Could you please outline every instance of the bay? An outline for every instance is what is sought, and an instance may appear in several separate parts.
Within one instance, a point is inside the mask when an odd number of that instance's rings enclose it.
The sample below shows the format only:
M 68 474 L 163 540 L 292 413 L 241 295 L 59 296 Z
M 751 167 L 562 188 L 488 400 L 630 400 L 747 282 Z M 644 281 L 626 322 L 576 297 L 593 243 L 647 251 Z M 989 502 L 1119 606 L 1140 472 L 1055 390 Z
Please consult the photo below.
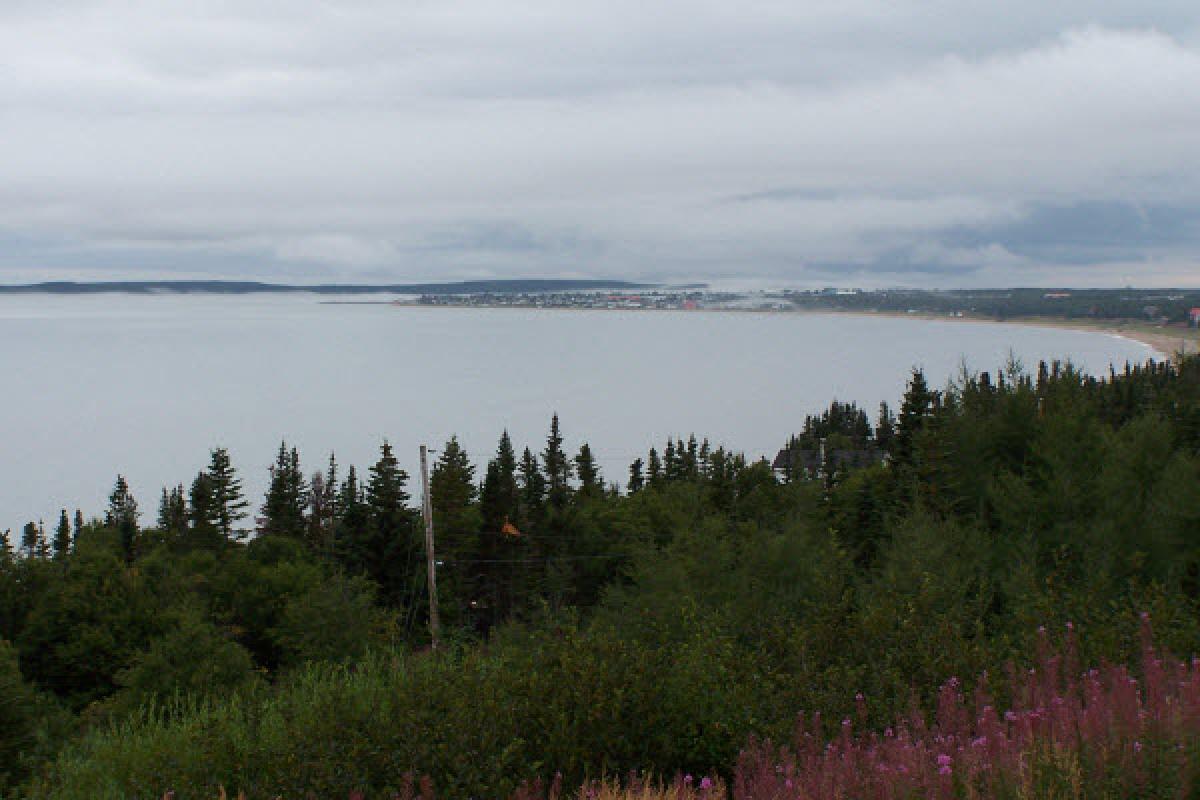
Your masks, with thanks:
M 1101 333 L 970 321 L 789 313 L 572 311 L 406 307 L 381 304 L 328 304 L 311 295 L 109 295 L 84 296 L 0 296 L 0 530 L 42 518 L 52 527 L 61 508 L 100 514 L 118 471 L 127 477 L 143 511 L 142 523 L 152 525 L 162 485 L 189 484 L 215 445 L 227 446 L 257 509 L 280 440 L 299 448 L 306 471 L 322 470 L 332 450 L 341 464 L 368 468 L 386 437 L 411 475 L 415 495 L 418 444 L 437 447 L 455 433 L 481 471 L 505 427 L 518 447 L 541 451 L 552 413 L 558 412 L 569 449 L 589 441 L 608 481 L 625 482 L 629 463 L 669 437 L 696 433 L 754 458 L 772 455 L 809 415 L 835 399 L 858 402 L 873 416 L 880 401 L 896 404 L 912 366 L 921 366 L 935 387 L 967 368 L 995 370 L 1012 353 L 1032 370 L 1040 359 L 1066 358 L 1092 372 L 1155 355 L 1146 345 Z

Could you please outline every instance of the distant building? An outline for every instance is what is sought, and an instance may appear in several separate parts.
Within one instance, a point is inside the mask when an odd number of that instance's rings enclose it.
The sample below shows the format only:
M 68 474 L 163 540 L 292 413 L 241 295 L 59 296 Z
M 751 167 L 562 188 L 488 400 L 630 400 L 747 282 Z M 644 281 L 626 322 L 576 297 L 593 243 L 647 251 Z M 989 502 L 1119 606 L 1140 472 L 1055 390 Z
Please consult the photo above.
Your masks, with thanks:
M 1195 327 L 1200 327 L 1200 307 L 1190 309 L 1189 314 L 1189 320 L 1191 325 Z
M 823 445 L 820 449 L 780 449 L 772 463 L 772 470 L 780 477 L 790 476 L 794 478 L 814 478 L 822 476 L 826 467 L 836 472 L 843 472 L 854 469 L 859 469 L 886 463 L 886 452 L 875 448 L 859 449 L 836 449 L 826 452 Z
M 1071 297 L 1071 292 L 1048 292 L 1043 295 L 1044 299 L 1063 299 Z

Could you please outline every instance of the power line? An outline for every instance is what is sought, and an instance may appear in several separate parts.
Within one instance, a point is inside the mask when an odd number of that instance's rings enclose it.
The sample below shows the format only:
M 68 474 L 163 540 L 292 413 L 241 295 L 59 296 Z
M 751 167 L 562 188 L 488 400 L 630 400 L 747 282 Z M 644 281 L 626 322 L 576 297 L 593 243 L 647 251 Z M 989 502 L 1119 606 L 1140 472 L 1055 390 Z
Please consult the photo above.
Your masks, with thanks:
M 629 553 L 615 554 L 579 555 L 571 556 L 553 556 L 518 559 L 442 559 L 437 562 L 440 565 L 477 564 L 495 563 L 499 564 L 508 563 L 516 564 L 521 563 L 547 563 L 557 561 L 569 561 L 625 558 L 630 557 Z

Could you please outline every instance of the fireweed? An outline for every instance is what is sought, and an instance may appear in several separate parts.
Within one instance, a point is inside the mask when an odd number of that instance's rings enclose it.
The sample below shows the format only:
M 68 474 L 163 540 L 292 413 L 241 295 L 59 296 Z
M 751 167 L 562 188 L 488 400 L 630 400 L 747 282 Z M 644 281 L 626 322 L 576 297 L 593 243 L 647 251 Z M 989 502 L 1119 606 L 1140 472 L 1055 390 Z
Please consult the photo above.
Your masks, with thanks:
M 934 718 L 915 712 L 883 731 L 855 733 L 853 720 L 843 720 L 836 736 L 823 735 L 819 715 L 801 720 L 790 748 L 755 741 L 742 753 L 734 775 L 733 794 L 738 800 L 864 798 L 903 798 L 1186 797 L 1193 788 L 1200 737 L 1200 659 L 1185 663 L 1160 653 L 1153 646 L 1148 618 L 1143 614 L 1140 674 L 1135 677 L 1125 666 L 1105 665 L 1082 673 L 1078 664 L 1075 634 L 1068 623 L 1062 652 L 1053 652 L 1045 629 L 1039 631 L 1036 666 L 1021 673 L 1010 667 L 1009 683 L 1015 700 L 1003 713 L 992 704 L 985 673 L 968 702 L 959 680 L 951 678 L 941 688 Z M 859 716 L 865 719 L 865 699 L 858 696 Z

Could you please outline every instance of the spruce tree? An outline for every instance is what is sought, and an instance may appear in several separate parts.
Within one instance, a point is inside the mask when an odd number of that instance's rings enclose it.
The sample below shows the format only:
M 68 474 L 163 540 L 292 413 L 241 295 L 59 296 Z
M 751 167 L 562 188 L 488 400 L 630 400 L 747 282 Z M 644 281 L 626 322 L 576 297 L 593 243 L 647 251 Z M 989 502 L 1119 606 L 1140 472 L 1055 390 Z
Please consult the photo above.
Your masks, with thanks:
M 454 436 L 444 445 L 432 470 L 430 481 L 431 503 L 437 540 L 437 556 L 453 561 L 466 561 L 474 557 L 483 558 L 492 554 L 488 547 L 496 543 L 498 529 L 480 534 L 480 509 L 474 504 L 478 491 L 475 479 L 475 469 Z M 445 622 L 451 625 L 471 617 L 469 601 L 475 594 L 478 583 L 472 570 L 461 568 L 445 570 L 438 584 Z M 494 461 L 489 466 L 489 473 L 498 471 Z
M 371 467 L 366 492 L 366 501 L 370 519 L 367 555 L 370 560 L 368 567 L 372 577 L 376 579 L 386 596 L 399 600 L 402 592 L 413 587 L 418 577 L 423 571 L 419 556 L 420 550 L 413 532 L 412 515 L 407 506 L 409 498 L 406 488 L 408 476 L 399 466 L 389 442 L 382 443 L 380 459 Z
M 169 491 L 167 498 L 166 521 L 165 530 L 178 536 L 187 533 L 189 519 L 187 502 L 183 485 L 179 484 Z
M 38 530 L 37 523 L 33 521 L 29 521 L 22 527 L 22 535 L 20 549 L 22 556 L 27 559 L 31 559 L 36 558 L 38 550 Z
M 875 443 L 878 448 L 886 452 L 890 451 L 895 431 L 895 417 L 886 402 L 880 402 L 879 414 L 875 432 Z
M 678 479 L 679 475 L 679 462 L 674 441 L 668 437 L 664 453 L 664 462 L 663 466 L 664 476 L 666 480 L 671 481 Z
M 234 539 L 234 527 L 236 523 L 247 516 L 246 510 L 249 506 L 243 495 L 242 485 L 231 463 L 228 451 L 224 448 L 219 447 L 211 451 L 210 465 L 207 471 L 211 481 L 214 521 L 219 532 L 227 539 Z
M 352 464 L 348 470 L 346 479 L 342 482 L 336 499 L 333 536 L 335 558 L 352 574 L 366 574 L 368 570 L 368 546 L 370 515 L 366 504 L 363 485 L 358 480 L 356 469 Z
M 59 522 L 56 528 L 53 543 L 53 554 L 55 559 L 61 561 L 66 559 L 70 553 L 71 547 L 71 527 L 66 508 L 61 510 Z
M 81 509 L 77 508 L 74 515 L 73 526 L 73 546 L 78 544 L 79 538 L 82 533 L 84 526 L 84 519 Z
M 346 478 L 340 485 L 335 506 L 335 521 L 340 522 L 354 516 L 354 512 L 363 506 L 364 502 L 362 494 L 362 488 L 357 478 L 357 472 L 355 466 L 350 465 Z
M 552 416 L 551 427 L 542 457 L 547 487 L 547 499 L 551 507 L 558 509 L 564 508 L 571 495 L 570 481 L 573 473 L 572 465 L 562 448 L 563 440 L 560 431 L 557 413 Z
M 474 502 L 476 494 L 475 479 L 475 468 L 470 462 L 466 454 L 457 441 L 455 435 L 445 444 L 439 457 L 433 467 L 430 480 L 431 505 L 436 515 L 453 516 L 463 513 Z
M 579 453 L 575 458 L 575 469 L 580 481 L 579 496 L 594 498 L 602 496 L 604 489 L 601 475 L 589 445 L 585 442 L 581 446 Z
M 183 486 L 179 485 L 170 489 L 164 487 L 161 495 L 157 523 L 159 529 L 177 536 L 186 533 L 188 526 L 188 513 Z
M 44 520 L 39 519 L 37 527 L 37 557 L 41 560 L 49 560 L 51 553 L 51 545 L 45 530 Z
M 303 539 L 306 527 L 305 512 L 308 506 L 308 488 L 300 464 L 298 452 L 294 447 L 289 450 L 285 442 L 281 442 L 276 462 L 269 470 L 271 478 L 261 511 L 262 519 L 259 529 L 261 533 Z
M 662 465 L 657 450 L 651 447 L 648 454 L 647 473 L 647 484 L 650 486 L 657 486 L 663 480 L 663 474 Z
M 114 488 L 109 498 L 109 506 L 106 514 L 105 523 L 107 527 L 114 529 L 119 532 L 122 549 L 127 562 L 132 563 L 135 555 L 136 538 L 138 530 L 137 518 L 139 514 L 136 502 L 123 475 L 118 474 Z
M 536 458 L 527 446 L 524 450 L 518 471 L 520 490 L 520 506 L 522 521 L 521 530 L 526 531 L 535 524 L 542 514 L 544 507 L 546 487 L 546 481 Z
M 167 487 L 164 486 L 161 491 L 157 520 L 157 527 L 161 530 L 168 530 L 169 522 L 170 496 Z
M 936 400 L 934 393 L 928 387 L 922 370 L 914 369 L 905 394 L 897 421 L 895 433 L 892 439 L 892 454 L 898 464 L 912 464 L 914 445 L 917 433 L 923 428 Z
M 518 517 L 519 491 L 517 479 L 517 467 L 515 453 L 507 431 L 503 431 L 495 457 L 489 462 L 480 494 L 480 510 L 484 532 L 499 532 L 506 521 L 516 524 Z
M 191 546 L 212 549 L 219 547 L 222 540 L 218 527 L 215 497 L 211 478 L 207 472 L 200 471 L 190 486 L 188 517 L 190 524 L 190 531 L 188 537 Z
M 644 474 L 644 463 L 642 459 L 638 457 L 630 466 L 629 472 L 628 493 L 633 494 L 643 490 L 645 483 Z
M 695 435 L 690 434 L 686 449 L 682 451 L 683 456 L 682 460 L 683 464 L 682 472 L 684 476 L 689 479 L 695 479 L 699 474 L 699 465 L 698 444 Z
M 335 457 L 331 454 L 326 473 L 314 472 L 310 482 L 309 493 L 309 513 L 307 527 L 307 538 L 311 547 L 318 552 L 327 554 L 332 550 L 334 526 L 337 515 L 337 467 Z

